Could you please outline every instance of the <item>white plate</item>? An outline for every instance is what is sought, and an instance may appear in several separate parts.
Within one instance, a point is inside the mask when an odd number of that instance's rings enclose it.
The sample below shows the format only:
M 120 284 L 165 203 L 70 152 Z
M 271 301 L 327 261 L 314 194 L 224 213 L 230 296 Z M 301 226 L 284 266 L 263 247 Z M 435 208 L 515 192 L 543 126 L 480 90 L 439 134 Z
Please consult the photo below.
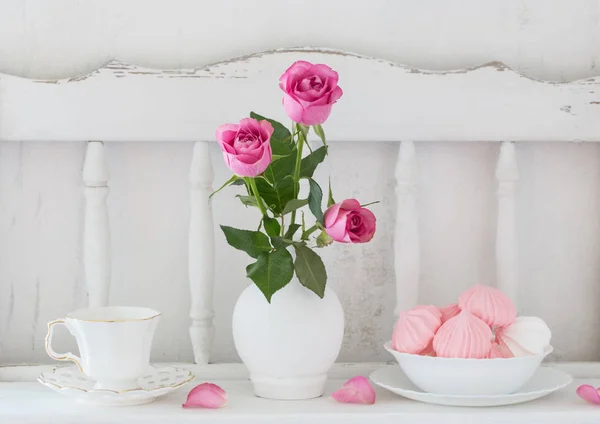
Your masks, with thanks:
M 185 385 L 194 379 L 194 375 L 188 370 L 174 367 L 152 368 L 149 373 L 138 379 L 138 388 L 120 391 L 94 389 L 95 381 L 84 374 L 76 367 L 55 368 L 48 372 L 44 372 L 38 377 L 38 381 L 44 385 L 60 393 L 73 398 L 83 403 L 106 406 L 125 406 L 145 404 L 153 401 L 158 397 L 171 392 Z
M 407 378 L 399 367 L 387 367 L 377 370 L 370 375 L 371 380 L 377 385 L 404 397 L 426 403 L 451 406 L 468 406 L 477 407 L 510 405 L 530 401 L 547 395 L 569 385 L 573 380 L 569 374 L 559 370 L 544 366 L 539 368 L 531 379 L 516 393 L 505 395 L 448 395 L 422 392 Z

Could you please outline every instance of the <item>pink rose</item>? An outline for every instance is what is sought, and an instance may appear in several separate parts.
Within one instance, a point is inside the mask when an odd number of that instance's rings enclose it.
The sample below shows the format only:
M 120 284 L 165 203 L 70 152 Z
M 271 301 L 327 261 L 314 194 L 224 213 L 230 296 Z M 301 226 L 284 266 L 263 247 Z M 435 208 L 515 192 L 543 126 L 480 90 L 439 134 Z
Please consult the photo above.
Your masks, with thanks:
M 283 105 L 287 114 L 294 122 L 310 126 L 324 123 L 329 116 L 333 105 L 344 93 L 338 85 L 338 74 L 327 65 L 319 64 L 314 65 L 305 61 L 298 61 L 291 65 L 280 78 L 280 87 L 284 92 Z
M 270 138 L 274 130 L 271 124 L 265 120 L 259 121 L 252 118 L 246 118 L 241 120 L 239 124 L 225 124 L 220 126 L 216 131 L 216 138 L 223 152 L 223 156 L 226 164 L 236 175 L 243 177 L 254 177 L 265 171 L 272 159 L 272 152 L 270 142 Z
M 363 243 L 371 240 L 376 230 L 376 219 L 374 215 L 370 210 L 361 207 L 359 202 L 354 199 L 347 199 L 328 208 L 324 215 L 324 223 L 327 234 L 336 241 L 346 243 Z

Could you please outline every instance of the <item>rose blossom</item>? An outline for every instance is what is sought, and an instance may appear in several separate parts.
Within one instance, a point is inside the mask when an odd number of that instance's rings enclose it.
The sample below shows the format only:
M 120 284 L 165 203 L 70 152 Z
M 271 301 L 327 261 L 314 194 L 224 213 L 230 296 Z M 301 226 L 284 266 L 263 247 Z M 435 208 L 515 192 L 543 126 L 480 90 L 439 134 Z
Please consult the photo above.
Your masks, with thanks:
M 338 85 L 338 73 L 325 64 L 314 64 L 304 61 L 297 61 L 288 68 L 280 78 L 280 88 L 284 91 L 283 104 L 286 113 L 293 121 L 308 126 L 321 124 L 325 122 L 329 116 L 333 105 L 344 93 Z
M 225 124 L 220 126 L 216 131 L 216 138 L 223 152 L 223 156 L 226 164 L 236 175 L 244 177 L 254 177 L 265 171 L 272 159 L 272 152 L 270 142 L 270 138 L 274 130 L 271 124 L 265 120 L 259 121 L 252 118 L 244 118 L 237 124 Z
M 347 199 L 340 203 L 330 206 L 324 214 L 324 223 L 327 234 L 336 241 L 346 243 L 363 243 L 371 240 L 376 230 L 376 219 L 373 213 L 369 210 L 360 206 L 360 203 L 354 199 Z

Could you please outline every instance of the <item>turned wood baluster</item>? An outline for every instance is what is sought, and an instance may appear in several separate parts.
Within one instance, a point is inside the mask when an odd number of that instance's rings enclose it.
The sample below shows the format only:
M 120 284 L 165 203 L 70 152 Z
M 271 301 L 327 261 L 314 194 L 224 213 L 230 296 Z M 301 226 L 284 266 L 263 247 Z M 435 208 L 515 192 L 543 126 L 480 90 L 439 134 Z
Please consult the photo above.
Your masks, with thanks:
M 414 143 L 410 141 L 402 141 L 400 147 L 395 174 L 396 180 L 397 210 L 394 245 L 395 249 L 394 257 L 395 261 L 396 291 L 397 295 L 395 315 L 414 306 L 418 303 L 420 268 L 420 245 L 418 229 L 417 190 L 416 186 L 417 168 Z
M 515 144 L 511 142 L 503 142 L 501 148 L 496 170 L 496 178 L 498 182 L 497 196 L 498 200 L 498 214 L 496 248 L 497 288 L 510 297 L 518 308 L 519 296 L 518 269 L 518 251 L 517 230 L 515 208 L 515 193 L 516 183 L 519 178 L 515 152 Z
M 88 293 L 89 307 L 107 306 L 109 302 L 110 276 L 111 272 L 110 261 L 110 235 L 108 211 L 106 202 L 109 190 L 108 185 L 108 171 L 105 159 L 104 144 L 98 140 L 88 142 L 83 171 L 85 205 L 83 252 L 84 269 Z
M 190 204 L 189 263 L 189 279 L 191 295 L 191 308 L 190 315 L 191 319 L 190 334 L 194 353 L 195 363 L 200 364 L 208 364 L 214 333 L 214 323 L 213 297 L 215 257 L 214 232 L 212 214 L 209 198 L 212 188 L 213 173 L 210 158 L 209 146 L 207 142 L 195 142 L 193 150 L 193 156 L 189 179 L 190 179 Z

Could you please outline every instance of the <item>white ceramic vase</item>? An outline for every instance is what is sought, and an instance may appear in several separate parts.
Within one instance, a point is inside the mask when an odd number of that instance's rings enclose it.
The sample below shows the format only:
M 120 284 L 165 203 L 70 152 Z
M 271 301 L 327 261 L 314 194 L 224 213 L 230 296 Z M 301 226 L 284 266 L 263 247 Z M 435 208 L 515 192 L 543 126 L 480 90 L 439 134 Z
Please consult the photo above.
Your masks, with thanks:
M 344 330 L 344 313 L 340 302 L 334 291 L 327 286 L 323 300 L 300 284 L 295 276 L 290 283 L 274 294 L 269 304 L 258 288 L 253 284 L 246 288 L 239 298 L 234 309 L 232 326 L 235 345 L 239 355 L 249 371 L 256 396 L 272 399 L 299 400 L 322 396 L 328 372 L 338 356 L 342 342 Z

